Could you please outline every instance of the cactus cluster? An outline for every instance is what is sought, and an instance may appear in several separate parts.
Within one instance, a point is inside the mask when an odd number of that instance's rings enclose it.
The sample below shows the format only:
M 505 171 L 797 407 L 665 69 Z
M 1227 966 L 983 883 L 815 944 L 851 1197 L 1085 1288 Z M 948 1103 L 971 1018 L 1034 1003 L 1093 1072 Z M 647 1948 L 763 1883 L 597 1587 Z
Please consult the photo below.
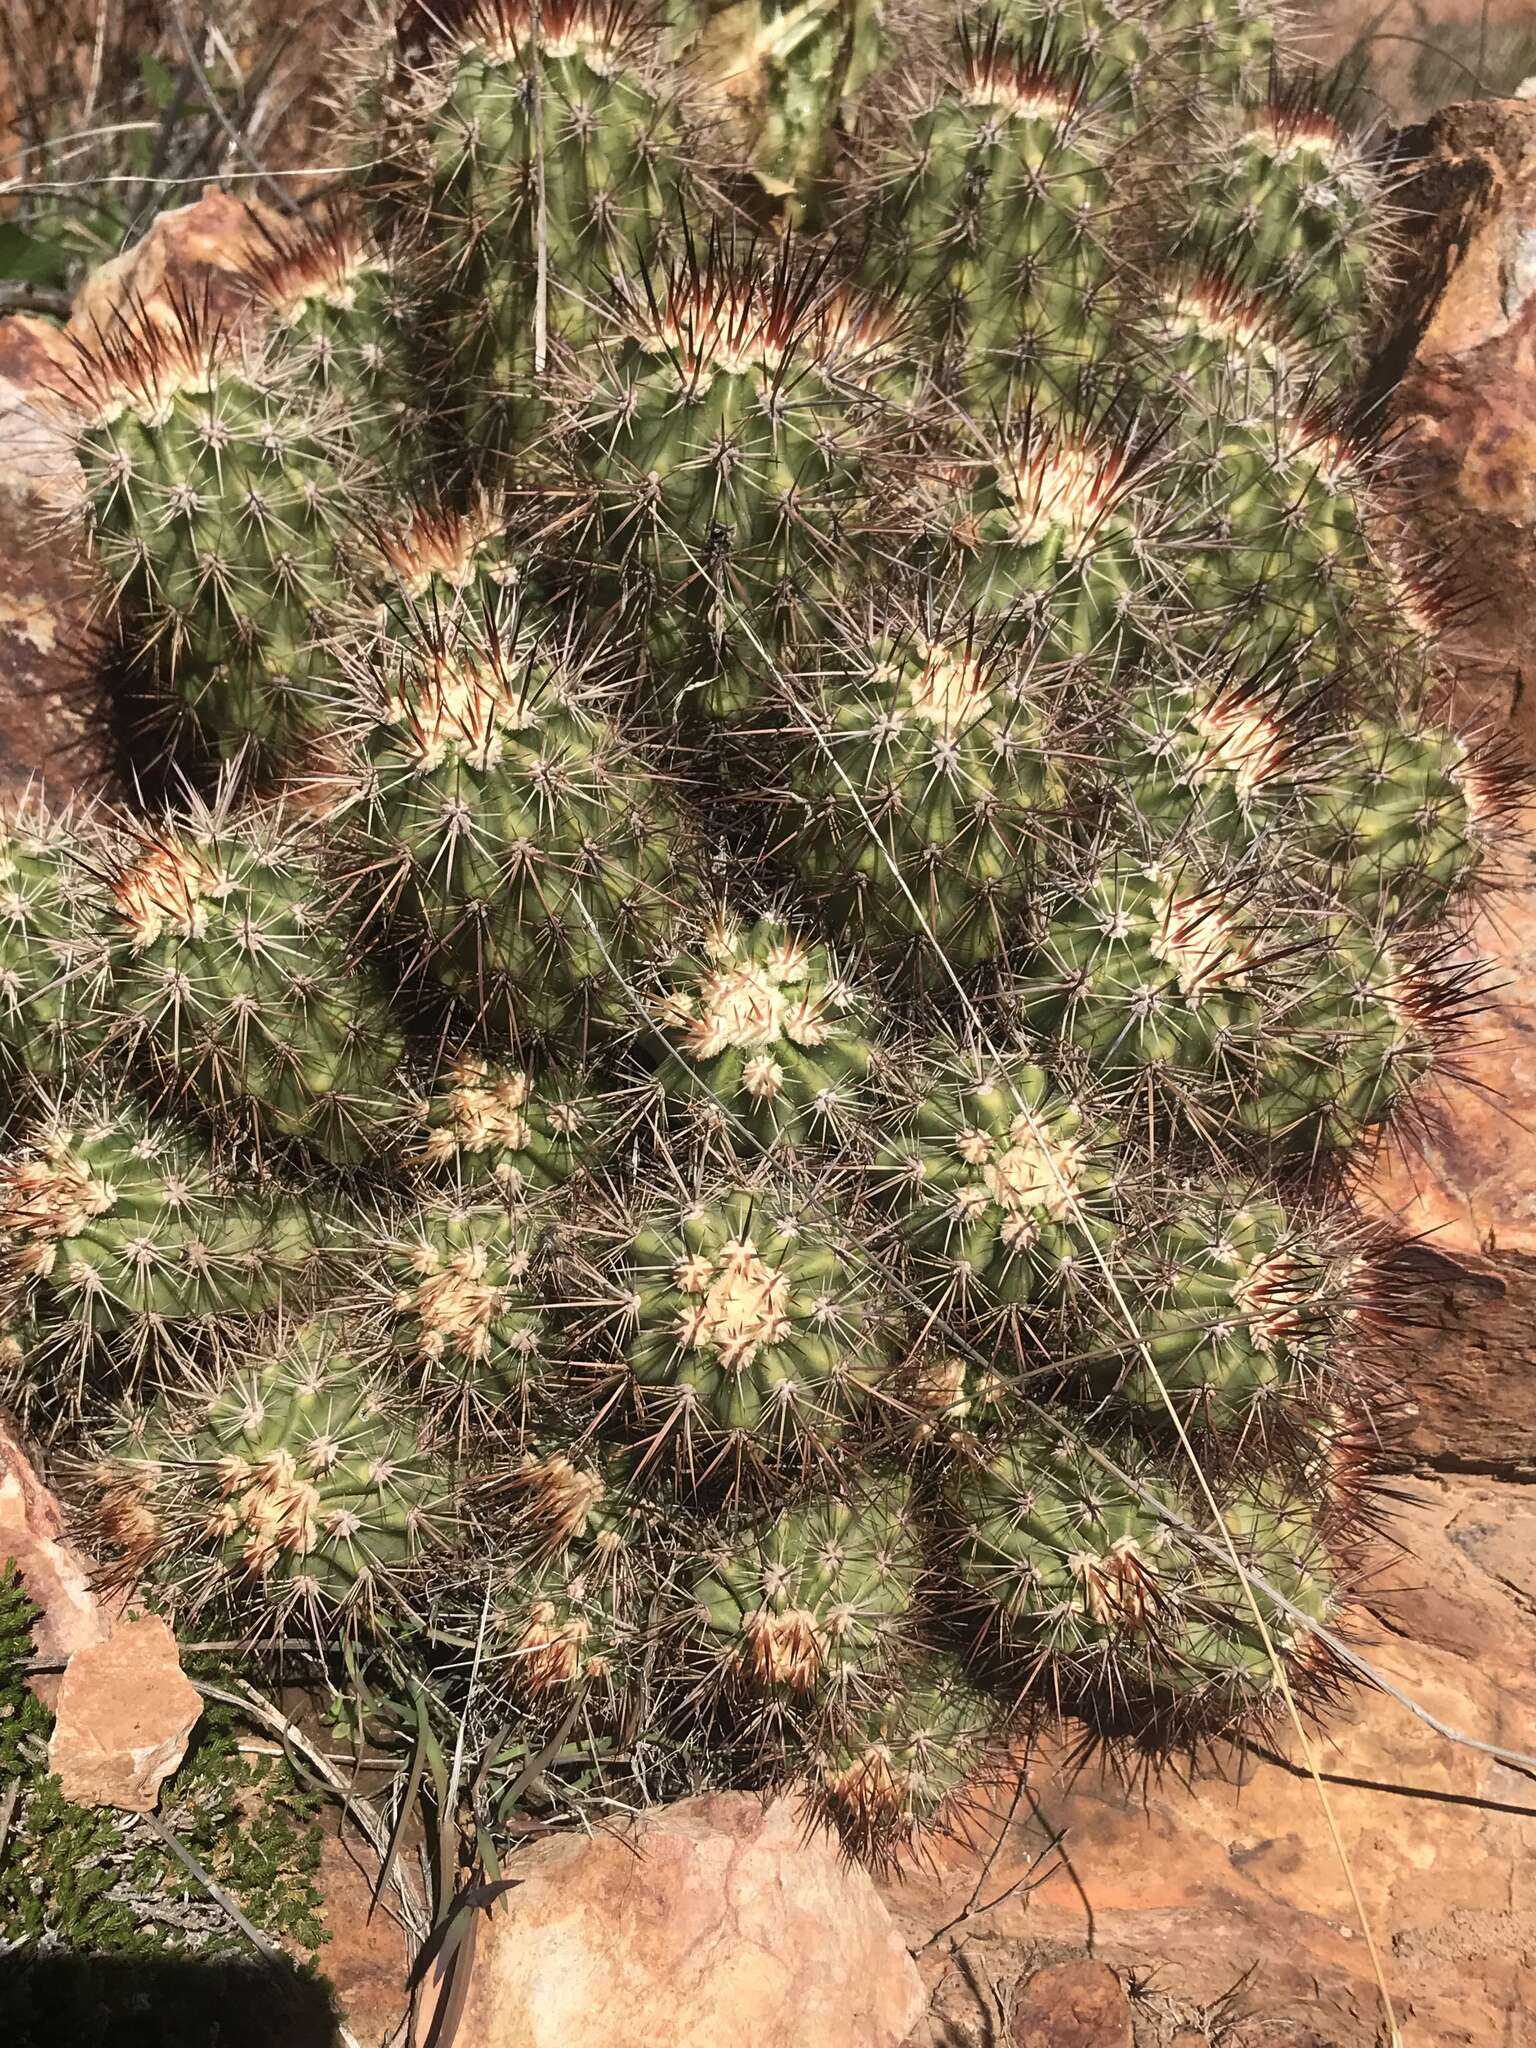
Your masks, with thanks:
M 1359 1578 L 1390 1399 L 1379 1242 L 1349 1210 L 1352 1165 L 1411 1120 L 1454 1041 L 1469 907 L 1495 877 L 1510 781 L 1494 749 L 1446 723 L 1432 595 L 1395 551 L 1357 385 L 1394 234 L 1386 167 L 1248 0 L 1002 0 L 997 10 L 688 8 L 665 28 L 627 0 L 410 0 L 367 70 L 351 186 L 267 237 L 240 320 L 216 324 L 199 301 L 134 306 L 77 334 L 72 414 L 93 537 L 174 800 L 51 815 L 33 798 L 0 824 L 0 1318 L 10 1390 L 76 1447 L 80 1510 L 122 1569 L 182 1615 L 307 1625 L 335 1687 L 379 1654 L 426 1699 L 580 1749 L 563 1799 L 712 1780 L 796 1784 L 860 1855 L 888 1857 L 975 1792 L 1034 1713 L 1070 1710 L 1106 1736 L 1179 1743 L 1269 1720 L 1327 1691 Z

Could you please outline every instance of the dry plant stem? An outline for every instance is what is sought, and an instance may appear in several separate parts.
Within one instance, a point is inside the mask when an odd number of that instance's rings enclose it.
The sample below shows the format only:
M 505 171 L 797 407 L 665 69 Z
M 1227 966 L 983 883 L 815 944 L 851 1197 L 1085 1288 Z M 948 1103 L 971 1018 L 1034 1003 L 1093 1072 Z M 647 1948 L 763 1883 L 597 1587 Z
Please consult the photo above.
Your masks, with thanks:
M 353 1794 L 340 1772 L 285 1715 L 249 1687 L 235 1694 L 201 1681 L 194 1681 L 202 1695 L 240 1710 L 277 1734 L 287 1750 L 303 1757 L 365 1837 L 382 1866 L 388 1853 L 388 1832 L 381 1817 Z M 398 1907 L 389 1910 L 416 1949 L 430 1934 L 431 1922 L 422 1897 L 398 1860 L 390 1871 L 390 1883 L 398 1898 Z

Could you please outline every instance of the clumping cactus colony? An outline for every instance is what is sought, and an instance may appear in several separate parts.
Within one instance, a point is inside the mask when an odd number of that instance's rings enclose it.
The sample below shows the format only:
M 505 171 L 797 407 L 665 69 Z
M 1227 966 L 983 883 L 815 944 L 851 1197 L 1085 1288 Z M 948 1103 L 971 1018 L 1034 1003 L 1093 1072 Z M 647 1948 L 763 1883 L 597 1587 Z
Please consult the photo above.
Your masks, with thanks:
M 1250 0 L 1012 0 L 957 20 L 922 0 L 648 13 L 628 0 L 407 0 L 389 47 L 369 52 L 350 188 L 269 235 L 242 320 L 216 325 L 195 298 L 129 308 L 78 338 L 73 415 L 95 547 L 171 801 L 50 816 L 39 793 L 0 821 L 0 1296 L 8 1393 L 70 1447 L 81 1518 L 124 1575 L 184 1622 L 292 1659 L 306 1635 L 323 1686 L 394 1688 L 548 1757 L 540 1796 L 569 1817 L 707 1782 L 795 1786 L 860 1856 L 887 1858 L 963 1804 L 1043 1711 L 1155 1747 L 1260 1726 L 1328 1692 L 1361 1578 L 1392 1391 L 1380 1343 L 1383 1248 L 1348 1210 L 1350 1164 L 1411 1117 L 1453 1044 L 1467 910 L 1494 873 L 1510 784 L 1494 752 L 1444 724 L 1435 589 L 1386 531 L 1371 423 L 1354 390 L 1395 230 L 1384 168 Z

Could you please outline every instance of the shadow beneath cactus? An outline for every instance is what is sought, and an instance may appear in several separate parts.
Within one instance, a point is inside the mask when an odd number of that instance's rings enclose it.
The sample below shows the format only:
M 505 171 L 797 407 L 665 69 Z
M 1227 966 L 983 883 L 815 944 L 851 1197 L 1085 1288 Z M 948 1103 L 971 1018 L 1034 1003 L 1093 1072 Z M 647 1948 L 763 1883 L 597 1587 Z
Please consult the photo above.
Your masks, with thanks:
M 331 1993 L 324 1980 L 284 1958 L 274 1963 L 228 1957 L 156 1956 L 140 1957 L 15 1953 L 0 1957 L 0 2036 L 10 2048 L 248 2048 L 339 2048 L 342 2038 Z

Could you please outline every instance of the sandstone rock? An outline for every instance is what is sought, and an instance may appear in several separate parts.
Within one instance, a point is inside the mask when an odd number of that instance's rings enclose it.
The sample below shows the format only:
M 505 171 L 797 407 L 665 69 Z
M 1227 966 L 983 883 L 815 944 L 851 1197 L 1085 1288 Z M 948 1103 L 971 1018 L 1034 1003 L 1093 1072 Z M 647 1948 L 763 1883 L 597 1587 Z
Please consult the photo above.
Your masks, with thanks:
M 201 1712 L 201 1697 L 181 1672 L 174 1635 L 162 1619 L 146 1617 L 120 1622 L 105 1641 L 84 1647 L 71 1658 L 59 1690 L 55 1723 L 49 1746 L 49 1768 L 58 1775 L 64 1796 L 78 1804 L 108 1806 L 134 1812 L 153 1811 L 163 1782 L 183 1761 L 189 1735 Z
M 825 1838 L 807 1840 L 793 1806 L 718 1793 L 654 1811 L 623 1834 L 556 1838 L 531 1846 L 505 1872 L 516 1886 L 479 1926 L 473 1976 L 455 2048 L 698 2048 L 898 2048 L 922 2012 L 923 1992 L 915 1970 L 869 1877 L 843 1861 Z
M 1448 1233 L 1431 1235 L 1410 1257 L 1415 1327 L 1406 1336 L 1412 1348 L 1411 1392 L 1414 1412 L 1403 1447 L 1404 1461 L 1414 1466 L 1527 1480 L 1536 1477 L 1536 1405 L 1530 1393 L 1536 1382 L 1536 1257 L 1520 1254 L 1489 1258 L 1458 1250 Z
M 1536 34 L 1527 0 L 1385 0 L 1305 0 L 1292 10 L 1307 59 L 1327 69 L 1342 64 L 1350 76 L 1358 76 L 1369 98 L 1394 120 L 1420 120 L 1442 103 L 1478 89 L 1495 94 L 1513 92 L 1527 72 L 1536 68 Z
M 330 1937 L 320 1953 L 320 1963 L 356 2048 L 386 2048 L 386 2044 L 398 2044 L 398 2030 L 409 2001 L 407 1986 L 411 1959 L 404 1934 L 383 1903 L 375 1905 L 371 1899 L 378 1872 L 359 1853 L 348 1823 L 344 1834 L 328 1830 L 322 1841 L 318 1880 L 323 1897 L 320 1914 Z
M 193 203 L 160 214 L 140 241 L 90 274 L 79 292 L 69 325 L 72 331 L 86 337 L 124 307 L 168 326 L 175 324 L 179 304 L 190 304 L 219 324 L 237 324 L 250 316 L 248 268 L 267 246 L 261 229 L 280 225 L 280 217 L 260 204 L 214 189 Z
M 0 694 L 0 800 L 43 773 L 51 787 L 99 786 L 109 753 L 103 705 L 92 684 L 93 630 L 98 594 L 81 539 L 78 516 L 80 477 L 57 409 L 67 386 L 70 345 L 60 329 L 23 315 L 0 319 L 0 670 L 7 682 Z
M 27 1596 L 42 1611 L 34 1629 L 35 1652 L 40 1662 L 62 1664 L 80 1651 L 105 1640 L 112 1617 L 91 1587 L 89 1562 L 64 1538 L 64 1519 L 58 1501 L 41 1480 L 16 1437 L 0 1421 L 0 1559 L 14 1560 Z M 35 1677 L 32 1688 L 50 1708 L 58 1697 L 58 1674 Z
M 1453 566 L 1469 585 L 1470 611 L 1457 621 L 1447 645 L 1462 716 L 1505 733 L 1529 766 L 1536 765 L 1536 718 L 1521 668 L 1536 634 L 1536 103 L 1506 101 L 1449 108 L 1403 144 L 1426 159 L 1406 198 L 1419 217 L 1413 240 L 1433 253 L 1425 275 L 1439 294 L 1431 317 L 1406 331 L 1419 352 L 1395 399 L 1394 464 L 1401 481 L 1402 515 L 1416 545 Z M 1432 1254 L 1485 1270 L 1488 1260 L 1536 1254 L 1536 1174 L 1520 1127 L 1536 1094 L 1536 1036 L 1530 1000 L 1536 973 L 1536 813 L 1529 809 L 1502 862 L 1504 884 L 1474 936 L 1491 962 L 1492 988 L 1423 1145 L 1384 1150 L 1365 1196 L 1425 1239 Z
M 1104 1964 L 1087 1958 L 1048 1966 L 1036 1972 L 1018 1992 L 1012 2009 L 1012 2039 L 1015 2048 L 1133 2048 L 1133 2026 L 1129 2002 L 1117 1976 Z

